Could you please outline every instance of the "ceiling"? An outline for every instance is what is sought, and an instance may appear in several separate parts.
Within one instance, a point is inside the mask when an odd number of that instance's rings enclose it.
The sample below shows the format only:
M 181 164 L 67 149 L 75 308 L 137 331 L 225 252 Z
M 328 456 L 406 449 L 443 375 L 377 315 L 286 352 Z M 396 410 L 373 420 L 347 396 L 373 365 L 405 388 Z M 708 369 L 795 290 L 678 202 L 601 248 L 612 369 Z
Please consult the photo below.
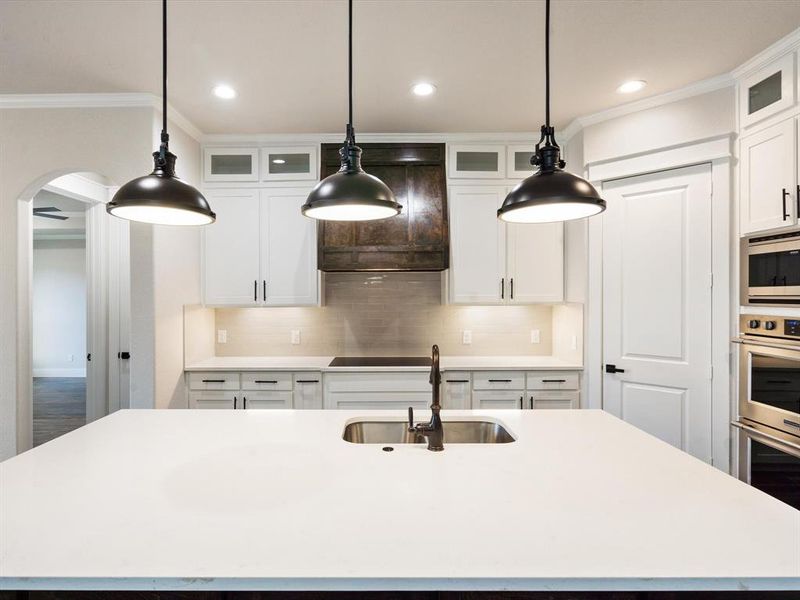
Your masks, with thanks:
M 68 220 L 60 220 L 34 216 L 32 220 L 35 240 L 48 239 L 81 239 L 85 238 L 86 218 L 86 211 L 90 204 L 47 190 L 41 190 L 33 197 L 33 207 L 37 208 L 44 207 L 55 207 L 61 211 L 50 213 L 62 216 L 67 216 Z
M 359 0 L 355 2 L 355 123 L 357 132 L 491 132 L 537 130 L 543 119 L 543 1 L 404 0 Z M 204 133 L 339 132 L 346 122 L 346 2 L 342 0 L 173 0 L 170 5 L 170 102 Z M 725 73 L 800 26 L 800 2 L 791 0 L 554 0 L 552 11 L 553 120 L 560 128 L 577 117 Z M 0 3 L 0 93 L 160 92 L 160 3 L 152 0 L 5 0 Z M 644 91 L 623 97 L 614 88 L 627 79 L 645 79 L 650 83 Z M 433 82 L 439 89 L 433 97 L 417 98 L 410 93 L 411 83 L 422 80 Z M 220 81 L 232 85 L 240 95 L 228 102 L 212 97 L 210 89 Z

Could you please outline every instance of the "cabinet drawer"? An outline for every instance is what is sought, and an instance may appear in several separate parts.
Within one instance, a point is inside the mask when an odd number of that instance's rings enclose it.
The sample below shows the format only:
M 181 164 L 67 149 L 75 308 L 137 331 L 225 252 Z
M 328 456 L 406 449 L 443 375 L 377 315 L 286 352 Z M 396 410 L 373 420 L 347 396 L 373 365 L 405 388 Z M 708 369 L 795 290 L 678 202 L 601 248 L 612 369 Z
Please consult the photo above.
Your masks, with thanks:
M 292 409 L 292 399 L 293 395 L 291 391 L 276 391 L 272 392 L 268 391 L 256 391 L 248 392 L 242 391 L 242 397 L 241 408 L 250 409 Z
M 475 391 L 472 395 L 472 409 L 522 409 L 524 404 L 524 396 L 522 391 Z
M 325 375 L 325 384 L 326 392 L 338 393 L 361 392 L 426 392 L 431 396 L 431 386 L 429 380 L 429 372 L 368 372 L 330 373 Z
M 446 409 L 467 409 L 471 408 L 471 374 L 468 372 L 446 372 L 442 374 L 442 407 Z
M 189 375 L 189 390 L 238 390 L 240 387 L 240 377 L 239 373 L 225 372 L 191 372 Z
M 529 372 L 526 377 L 527 381 L 526 386 L 528 390 L 579 390 L 579 374 L 575 372 Z
M 244 372 L 242 375 L 242 390 L 275 390 L 288 391 L 292 390 L 292 374 L 287 372 Z
M 216 391 L 194 391 L 189 393 L 189 408 L 194 409 L 234 409 L 236 392 Z
M 579 392 L 534 392 L 528 394 L 529 401 L 533 409 L 567 409 L 578 408 L 579 400 Z
M 523 390 L 525 387 L 525 374 L 520 371 L 481 371 L 473 373 L 473 390 Z
M 430 394 L 407 392 L 396 392 L 379 395 L 371 394 L 360 394 L 356 393 L 350 394 L 343 393 L 329 394 L 324 397 L 325 408 L 329 409 L 352 410 L 407 410 L 409 406 L 417 410 L 425 410 L 430 406 L 431 400 Z

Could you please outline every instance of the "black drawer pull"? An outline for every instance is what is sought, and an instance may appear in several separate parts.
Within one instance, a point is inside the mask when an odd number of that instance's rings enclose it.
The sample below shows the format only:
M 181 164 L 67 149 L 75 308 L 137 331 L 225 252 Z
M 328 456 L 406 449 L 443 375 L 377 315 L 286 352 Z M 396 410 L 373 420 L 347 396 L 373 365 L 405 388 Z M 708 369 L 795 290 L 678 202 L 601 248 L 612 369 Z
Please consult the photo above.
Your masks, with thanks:
M 226 380 L 224 379 L 203 379 L 202 382 L 205 383 L 225 383 Z
M 489 379 L 488 382 L 493 383 L 511 383 L 512 380 L 510 379 Z
M 299 379 L 295 381 L 298 383 L 319 383 L 319 380 L 301 380 Z
M 469 383 L 469 380 L 457 379 L 447 379 L 446 382 L 449 383 Z
M 543 378 L 542 383 L 564 383 L 567 381 L 564 379 L 544 379 Z
M 238 397 L 234 396 L 233 401 L 233 405 L 234 411 L 237 407 L 237 398 Z
M 254 383 L 263 384 L 276 384 L 279 383 L 275 380 L 254 380 Z
M 774 384 L 788 384 L 793 383 L 789 380 L 767 380 L 767 383 Z
M 246 397 L 243 396 L 243 404 L 242 408 L 245 409 L 246 409 L 246 405 L 247 401 Z
M 521 411 L 524 407 L 523 406 L 523 396 L 520 396 L 520 401 L 519 399 L 520 405 L 520 406 Z
M 530 404 L 530 409 L 533 409 L 534 407 L 534 399 L 532 395 L 529 400 Z

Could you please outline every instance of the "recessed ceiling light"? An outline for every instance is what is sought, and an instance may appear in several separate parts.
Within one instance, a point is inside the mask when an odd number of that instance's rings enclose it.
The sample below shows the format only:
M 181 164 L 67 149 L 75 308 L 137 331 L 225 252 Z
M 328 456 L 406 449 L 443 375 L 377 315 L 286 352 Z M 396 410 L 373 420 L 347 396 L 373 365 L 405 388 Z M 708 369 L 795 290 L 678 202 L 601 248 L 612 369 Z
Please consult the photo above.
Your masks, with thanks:
M 284 159 L 277 158 L 279 159 L 273 159 L 272 162 L 274 164 L 278 164 L 278 165 L 287 163 L 286 162 Z
M 639 91 L 643 89 L 647 84 L 647 82 L 643 80 L 631 80 L 623 83 L 618 87 L 616 91 L 623 94 L 634 93 Z
M 415 95 L 420 96 L 428 96 L 433 94 L 436 90 L 436 86 L 430 83 L 421 82 L 412 86 L 412 91 Z
M 213 90 L 214 95 L 219 98 L 226 99 L 234 99 L 237 95 L 236 91 L 231 87 L 227 85 L 221 84 L 214 87 Z

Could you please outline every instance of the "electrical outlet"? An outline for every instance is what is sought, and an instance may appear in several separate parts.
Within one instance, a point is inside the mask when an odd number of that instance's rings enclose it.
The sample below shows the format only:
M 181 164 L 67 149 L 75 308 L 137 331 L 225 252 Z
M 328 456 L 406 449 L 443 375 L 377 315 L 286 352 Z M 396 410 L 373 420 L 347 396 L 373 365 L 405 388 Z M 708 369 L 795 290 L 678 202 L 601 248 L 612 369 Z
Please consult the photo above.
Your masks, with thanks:
M 227 330 L 218 330 L 217 333 L 217 342 L 221 344 L 223 344 L 227 343 Z
M 299 345 L 301 342 L 301 331 L 298 329 L 293 329 L 295 330 L 291 330 L 291 344 L 295 345 Z
M 536 329 L 532 329 L 530 332 L 530 343 L 533 344 L 539 344 L 540 342 L 540 330 Z
M 470 345 L 472 342 L 472 331 L 470 330 L 463 330 L 462 333 L 462 344 L 466 345 Z

